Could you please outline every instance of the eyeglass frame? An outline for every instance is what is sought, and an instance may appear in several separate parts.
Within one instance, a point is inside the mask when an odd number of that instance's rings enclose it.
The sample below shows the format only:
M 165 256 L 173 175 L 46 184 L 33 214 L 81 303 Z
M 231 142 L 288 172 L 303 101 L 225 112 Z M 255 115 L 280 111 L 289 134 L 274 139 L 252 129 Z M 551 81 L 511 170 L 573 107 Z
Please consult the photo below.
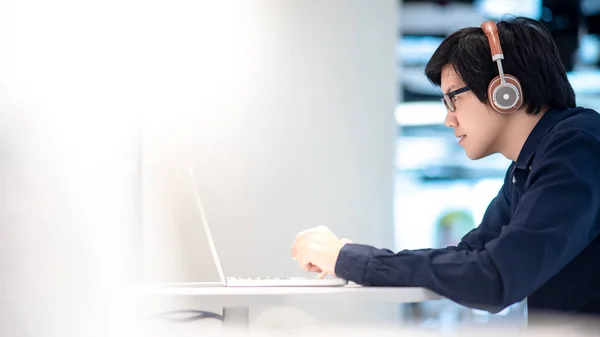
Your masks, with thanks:
M 468 85 L 463 87 L 444 94 L 441 100 L 445 106 L 450 112 L 454 112 L 456 109 L 454 105 L 453 101 L 457 95 L 471 90 Z

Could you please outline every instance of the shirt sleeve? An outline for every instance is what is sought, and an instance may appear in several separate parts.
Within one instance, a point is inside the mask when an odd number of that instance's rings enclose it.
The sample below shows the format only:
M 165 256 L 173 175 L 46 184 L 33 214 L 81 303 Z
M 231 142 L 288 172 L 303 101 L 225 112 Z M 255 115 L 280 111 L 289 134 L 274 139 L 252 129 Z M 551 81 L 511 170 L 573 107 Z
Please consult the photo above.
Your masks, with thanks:
M 550 279 L 580 253 L 598 234 L 598 226 L 600 198 L 600 145 L 588 135 L 580 132 L 556 135 L 538 150 L 537 158 L 531 170 L 525 192 L 508 224 L 499 226 L 493 222 L 502 223 L 508 212 L 501 193 L 489 207 L 483 224 L 485 231 L 476 231 L 466 237 L 464 246 L 422 250 L 404 250 L 397 253 L 361 244 L 347 244 L 340 251 L 335 269 L 337 275 L 359 284 L 377 286 L 406 286 L 425 287 L 447 298 L 465 306 L 495 312 L 522 300 Z

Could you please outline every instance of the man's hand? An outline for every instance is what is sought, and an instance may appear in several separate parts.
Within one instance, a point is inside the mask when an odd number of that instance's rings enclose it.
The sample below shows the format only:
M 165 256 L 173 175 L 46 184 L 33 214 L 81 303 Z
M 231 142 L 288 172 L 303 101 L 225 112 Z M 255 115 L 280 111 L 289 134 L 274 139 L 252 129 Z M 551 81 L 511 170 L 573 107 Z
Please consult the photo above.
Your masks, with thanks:
M 347 243 L 351 241 L 347 239 L 340 239 L 326 227 L 320 226 L 299 233 L 296 238 L 292 248 L 292 258 L 295 258 L 303 269 L 310 272 L 319 272 L 319 278 L 323 278 L 328 274 L 334 275 L 335 266 L 340 250 Z

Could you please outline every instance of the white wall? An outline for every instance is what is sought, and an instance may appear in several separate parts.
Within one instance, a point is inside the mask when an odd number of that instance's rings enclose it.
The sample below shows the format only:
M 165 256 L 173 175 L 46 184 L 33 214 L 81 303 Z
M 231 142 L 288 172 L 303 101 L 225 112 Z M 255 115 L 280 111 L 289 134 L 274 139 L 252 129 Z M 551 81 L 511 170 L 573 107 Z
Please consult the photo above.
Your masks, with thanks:
M 181 245 L 175 241 L 168 243 L 153 233 L 186 224 L 184 220 L 173 221 L 171 207 L 181 206 L 180 201 L 169 203 L 174 198 L 181 198 L 193 208 L 192 196 L 182 167 L 195 167 L 210 222 L 227 275 L 299 274 L 298 267 L 290 260 L 289 251 L 295 234 L 304 228 L 325 224 L 343 236 L 377 245 L 391 245 L 393 229 L 393 177 L 395 125 L 393 112 L 395 104 L 394 25 L 396 14 L 393 0 L 366 4 L 359 1 L 299 2 L 263 2 L 253 3 L 253 10 L 244 14 L 225 12 L 236 17 L 236 22 L 214 22 L 214 26 L 203 28 L 217 34 L 235 26 L 235 33 L 225 34 L 224 41 L 205 41 L 203 33 L 181 32 L 172 27 L 164 37 L 184 34 L 204 47 L 195 54 L 182 56 L 181 64 L 172 64 L 173 78 L 168 82 L 169 90 L 162 99 L 169 106 L 146 118 L 143 156 L 146 248 L 149 255 L 154 252 L 154 244 Z M 203 276 L 194 266 L 183 264 L 177 276 L 156 276 L 157 261 L 151 261 L 150 276 L 195 280 Z M 206 64 L 203 55 L 229 52 L 220 62 Z M 188 236 L 184 245 L 203 245 L 202 241 Z M 217 78 L 203 75 L 202 69 L 215 68 L 212 75 L 222 72 Z M 185 209 L 176 214 L 195 217 L 194 209 Z M 172 53 L 184 53 L 186 48 L 178 46 Z M 247 260 L 238 263 L 241 251 Z M 219 56 L 209 56 L 210 61 L 219 61 Z M 265 262 L 248 265 L 248 260 Z M 236 72 L 226 72 L 231 66 Z
M 157 78 L 166 90 L 160 93 L 160 107 L 146 117 L 143 158 L 145 271 L 149 280 L 174 281 L 204 281 L 216 279 L 184 169 L 187 165 L 195 167 L 208 218 L 227 276 L 306 275 L 290 257 L 291 244 L 298 231 L 318 225 L 327 225 L 340 235 L 360 242 L 389 247 L 393 245 L 393 188 L 396 86 L 395 46 L 397 9 L 395 0 L 370 2 L 339 0 L 335 1 L 253 1 L 251 5 L 239 0 L 233 7 L 221 4 L 209 12 L 166 9 L 156 20 L 169 19 L 176 26 L 166 25 L 155 44 L 168 47 L 169 69 L 159 68 Z

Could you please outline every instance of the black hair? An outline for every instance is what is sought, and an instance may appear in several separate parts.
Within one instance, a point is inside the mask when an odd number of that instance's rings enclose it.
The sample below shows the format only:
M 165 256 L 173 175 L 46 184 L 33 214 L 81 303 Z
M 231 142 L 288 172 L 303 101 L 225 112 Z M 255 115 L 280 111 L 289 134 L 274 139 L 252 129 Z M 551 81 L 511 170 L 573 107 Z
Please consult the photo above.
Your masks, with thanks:
M 537 114 L 545 107 L 552 109 L 564 109 L 575 106 L 575 94 L 566 74 L 565 68 L 561 61 L 559 51 L 548 30 L 538 21 L 524 17 L 510 17 L 497 23 L 500 42 L 504 56 L 502 62 L 504 73 L 514 75 L 521 84 L 523 95 L 523 104 L 528 114 Z M 492 61 L 489 41 L 480 27 L 469 27 L 457 31 L 448 36 L 435 51 L 425 69 L 425 74 L 430 81 L 437 86 L 441 86 L 441 73 L 444 66 L 451 65 L 461 79 L 468 85 L 479 100 L 483 103 L 488 103 L 487 90 L 489 82 L 499 74 L 496 62 Z

